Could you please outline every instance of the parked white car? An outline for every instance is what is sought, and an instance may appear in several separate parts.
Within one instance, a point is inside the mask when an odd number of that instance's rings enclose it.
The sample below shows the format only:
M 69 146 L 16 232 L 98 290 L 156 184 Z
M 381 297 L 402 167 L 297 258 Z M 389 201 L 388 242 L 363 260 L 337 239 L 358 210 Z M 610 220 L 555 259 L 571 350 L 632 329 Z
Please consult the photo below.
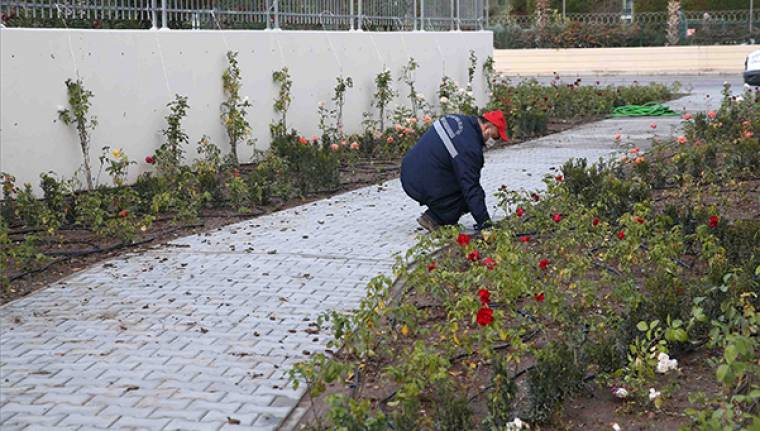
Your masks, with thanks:
M 744 80 L 746 84 L 757 86 L 760 86 L 760 50 L 756 50 L 748 55 L 745 64 Z

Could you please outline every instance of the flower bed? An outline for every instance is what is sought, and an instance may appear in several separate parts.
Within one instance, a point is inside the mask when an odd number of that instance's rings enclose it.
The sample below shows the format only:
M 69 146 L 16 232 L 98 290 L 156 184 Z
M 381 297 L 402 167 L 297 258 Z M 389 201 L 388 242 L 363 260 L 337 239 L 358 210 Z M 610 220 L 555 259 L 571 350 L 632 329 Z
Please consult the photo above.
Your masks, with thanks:
M 685 135 L 671 142 L 658 142 L 647 155 L 632 147 L 620 159 L 589 166 L 585 160 L 570 160 L 559 175 L 546 178 L 547 192 L 516 191 L 504 186 L 499 193 L 501 206 L 510 216 L 478 238 L 450 229 L 420 239 L 396 268 L 400 284 L 380 276 L 368 285 L 368 294 L 354 313 L 328 313 L 319 320 L 322 330 L 332 332 L 330 350 L 296 366 L 291 374 L 294 386 L 308 383 L 311 414 L 304 415 L 310 429 L 382 430 L 461 429 L 515 430 L 538 426 L 542 429 L 641 429 L 657 422 L 659 429 L 753 429 L 759 425 L 760 358 L 760 248 L 760 142 L 755 134 L 760 127 L 760 95 L 749 93 L 738 99 L 727 96 L 719 112 L 684 116 Z
M 416 91 L 414 75 L 417 65 L 412 58 L 394 80 L 389 70 L 377 74 L 372 110 L 366 113 L 363 132 L 352 135 L 343 132 L 342 116 L 345 94 L 354 87 L 351 77 L 337 76 L 332 101 L 319 104 L 320 134 L 308 137 L 287 128 L 287 113 L 292 100 L 290 76 L 286 67 L 273 73 L 273 83 L 279 90 L 273 106 L 278 118 L 269 125 L 272 137 L 271 150 L 256 155 L 254 163 L 240 164 L 236 149 L 251 144 L 251 125 L 247 120 L 248 98 L 242 96 L 241 73 L 235 52 L 227 55 L 228 66 L 221 75 L 225 97 L 221 104 L 221 119 L 229 138 L 230 154 L 222 154 L 220 148 L 203 135 L 196 143 L 197 160 L 186 160 L 192 143 L 181 125 L 192 106 L 188 97 L 178 95 L 167 105 L 166 126 L 162 131 L 164 142 L 159 149 L 140 160 L 152 169 L 133 184 L 127 184 L 128 169 L 138 161 L 130 160 L 122 149 L 103 148 L 99 167 L 89 164 L 90 133 L 99 123 L 89 114 L 94 98 L 83 82 L 68 80 L 69 107 L 61 107 L 58 118 L 78 131 L 84 163 L 78 178 L 61 178 L 52 173 L 42 173 L 40 185 L 44 199 L 36 199 L 31 184 L 17 185 L 11 173 L 3 173 L 3 200 L 0 207 L 0 242 L 4 245 L 0 259 L 2 270 L 0 299 L 5 302 L 82 266 L 122 250 L 185 233 L 235 221 L 338 192 L 395 177 L 401 158 L 438 115 L 456 112 L 481 113 L 472 96 L 472 81 L 479 62 L 471 53 L 465 87 L 446 77 L 441 83 L 435 106 Z M 614 100 L 629 103 L 669 99 L 675 90 L 658 85 L 629 88 L 572 85 L 572 90 L 556 81 L 553 86 L 540 86 L 533 82 L 514 84 L 494 78 L 491 58 L 481 64 L 493 97 L 488 109 L 503 109 L 511 120 L 513 141 L 567 128 L 578 122 L 589 121 L 610 110 Z M 526 107 L 545 99 L 594 106 L 594 111 L 573 112 L 561 103 L 541 114 L 542 127 L 528 130 L 524 125 L 526 116 L 518 107 Z M 99 181 L 102 172 L 109 178 Z M 507 96 L 512 104 L 501 102 Z

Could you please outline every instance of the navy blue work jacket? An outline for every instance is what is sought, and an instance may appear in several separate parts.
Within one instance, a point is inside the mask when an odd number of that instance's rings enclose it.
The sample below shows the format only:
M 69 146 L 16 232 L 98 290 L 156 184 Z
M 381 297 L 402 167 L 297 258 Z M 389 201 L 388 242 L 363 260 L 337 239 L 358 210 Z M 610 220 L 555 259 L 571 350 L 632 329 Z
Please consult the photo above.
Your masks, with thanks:
M 485 193 L 480 184 L 480 174 L 484 164 L 484 146 L 482 134 L 477 117 L 460 115 L 447 115 L 436 121 L 420 138 L 414 146 L 403 158 L 401 170 L 401 180 L 405 191 L 410 197 L 424 205 L 429 205 L 440 199 L 460 193 L 477 223 L 481 225 L 490 219 L 485 202 Z

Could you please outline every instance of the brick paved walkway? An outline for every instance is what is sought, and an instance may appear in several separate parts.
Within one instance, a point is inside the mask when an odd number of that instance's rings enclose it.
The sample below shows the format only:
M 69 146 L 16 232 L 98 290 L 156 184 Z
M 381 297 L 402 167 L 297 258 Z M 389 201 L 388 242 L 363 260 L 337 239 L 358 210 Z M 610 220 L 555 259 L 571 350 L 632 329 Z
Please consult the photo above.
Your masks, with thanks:
M 140 254 L 125 255 L 87 269 L 34 294 L 0 307 L 0 428 L 4 430 L 127 429 L 174 430 L 276 430 L 298 402 L 302 393 L 285 386 L 288 366 L 323 348 L 327 335 L 308 334 L 309 322 L 328 309 L 352 309 L 363 295 L 367 281 L 379 273 L 390 274 L 394 253 L 406 251 L 418 233 L 415 220 L 421 208 L 406 198 L 396 180 L 307 205 L 186 238 Z M 643 145 L 651 135 L 648 119 L 608 120 L 488 154 L 483 179 L 488 195 L 504 183 L 513 188 L 539 189 L 543 175 L 573 156 L 595 160 L 614 151 L 612 137 L 618 129 Z M 677 119 L 659 120 L 658 133 L 667 133 Z M 489 209 L 496 204 L 489 196 Z

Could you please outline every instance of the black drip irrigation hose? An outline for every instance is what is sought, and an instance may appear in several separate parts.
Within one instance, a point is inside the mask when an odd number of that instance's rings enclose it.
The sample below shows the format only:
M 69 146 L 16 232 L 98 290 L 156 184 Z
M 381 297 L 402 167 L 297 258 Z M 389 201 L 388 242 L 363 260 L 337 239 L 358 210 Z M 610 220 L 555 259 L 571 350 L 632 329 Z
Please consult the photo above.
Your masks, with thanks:
M 135 242 L 124 242 L 104 248 L 97 247 L 89 250 L 69 252 L 53 252 L 45 253 L 46 256 L 59 256 L 62 258 L 53 260 L 43 267 L 38 269 L 30 270 L 13 276 L 8 279 L 9 283 L 30 275 L 42 272 L 56 264 L 64 262 L 72 258 L 86 256 L 99 253 L 106 253 L 127 247 L 133 247 L 143 245 L 154 241 L 161 236 L 169 234 L 181 229 L 206 226 L 203 223 L 179 226 L 142 240 Z

